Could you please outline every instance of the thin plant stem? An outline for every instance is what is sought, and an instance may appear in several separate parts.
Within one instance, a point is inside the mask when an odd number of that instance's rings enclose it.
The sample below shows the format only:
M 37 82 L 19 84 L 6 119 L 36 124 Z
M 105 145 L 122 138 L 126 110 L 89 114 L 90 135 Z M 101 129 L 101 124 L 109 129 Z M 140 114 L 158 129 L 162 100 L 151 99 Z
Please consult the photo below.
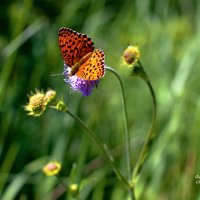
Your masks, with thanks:
M 114 74 L 117 78 L 120 84 L 122 95 L 122 104 L 124 112 L 124 117 L 125 127 L 126 139 L 127 155 L 127 165 L 128 175 L 129 181 L 131 180 L 130 176 L 131 172 L 131 161 L 130 163 L 131 157 L 130 136 L 128 128 L 128 122 L 127 117 L 128 119 L 127 114 L 126 103 L 124 89 L 122 81 L 119 75 L 113 68 L 106 66 L 106 69 Z
M 148 149 L 154 137 L 154 131 L 156 122 L 157 108 L 157 104 L 155 95 L 154 90 L 148 77 L 144 70 L 141 62 L 139 60 L 138 63 L 142 70 L 141 69 L 142 73 L 141 77 L 143 81 L 144 80 L 148 87 L 149 88 L 152 99 L 153 110 L 151 124 L 148 132 L 143 146 L 137 161 L 133 172 L 132 179 L 132 183 L 135 184 L 137 176 L 146 158 L 148 151 Z
M 96 135 L 87 127 L 83 121 L 67 109 L 63 110 L 65 112 L 68 114 L 78 122 L 80 126 L 84 129 L 87 134 L 95 143 L 98 147 L 103 153 L 108 162 L 112 168 L 118 179 L 128 188 L 130 188 L 130 184 L 129 183 L 121 173 L 115 166 L 113 160 L 107 151 L 104 147 L 102 143 L 101 143 Z M 53 106 L 50 106 L 50 107 L 56 109 L 57 111 L 57 108 Z
M 68 110 L 67 109 L 67 113 L 77 121 L 82 127 L 94 142 L 98 145 L 99 149 L 103 152 L 107 160 L 111 166 L 113 170 L 117 176 L 121 181 L 123 181 L 124 184 L 129 187 L 129 185 L 124 177 L 121 173 L 115 166 L 113 160 L 97 137 L 85 124 L 85 123 L 81 122 L 83 121 L 81 120 L 76 116 Z
M 112 68 L 108 66 L 104 67 L 109 71 L 113 73 L 117 78 L 119 82 L 122 94 L 122 105 L 124 113 L 125 132 L 125 139 L 126 143 L 127 159 L 127 163 L 128 179 L 130 183 L 131 181 L 131 148 L 130 139 L 130 135 L 128 127 L 128 117 L 127 113 L 126 102 L 124 90 L 123 83 L 121 79 L 121 78 L 117 72 L 117 71 Z M 135 200 L 134 191 L 132 187 L 132 185 L 129 189 L 129 191 L 131 198 L 131 199 Z

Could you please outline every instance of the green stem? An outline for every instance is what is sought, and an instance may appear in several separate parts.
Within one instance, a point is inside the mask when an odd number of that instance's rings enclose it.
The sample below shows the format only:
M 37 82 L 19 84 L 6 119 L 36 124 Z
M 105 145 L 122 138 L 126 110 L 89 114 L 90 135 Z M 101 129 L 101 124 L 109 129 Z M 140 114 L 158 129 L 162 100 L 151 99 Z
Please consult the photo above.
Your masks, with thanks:
M 138 159 L 135 166 L 132 177 L 132 183 L 135 184 L 136 179 L 139 172 L 140 171 L 143 164 L 146 158 L 147 153 L 151 143 L 154 137 L 154 132 L 156 121 L 157 110 L 157 106 L 155 94 L 152 86 L 151 83 L 148 78 L 147 74 L 146 74 L 142 65 L 140 61 L 138 61 L 138 63 L 141 68 L 142 75 L 141 73 L 140 76 L 141 77 L 143 81 L 144 80 L 148 87 L 149 88 L 153 103 L 153 111 L 151 124 L 147 135 L 142 149 L 141 151 Z
M 122 104 L 124 112 L 124 119 L 125 127 L 126 143 L 127 159 L 127 163 L 128 179 L 130 183 L 131 181 L 131 149 L 130 138 L 130 134 L 128 128 L 128 118 L 126 104 L 125 95 L 124 90 L 123 83 L 120 76 L 119 75 L 114 69 L 108 66 L 104 67 L 109 71 L 113 73 L 117 78 L 119 82 L 122 94 Z M 134 189 L 133 191 L 132 185 L 129 189 L 130 195 L 132 200 L 136 199 L 135 198 L 134 193 Z
M 114 172 L 118 178 L 126 187 L 130 188 L 130 185 L 121 173 L 115 166 L 113 160 L 106 150 L 103 145 L 99 140 L 97 136 L 85 125 L 83 121 L 72 113 L 67 109 L 65 109 L 61 111 L 68 113 L 66 114 L 68 114 L 78 122 L 79 124 L 85 131 L 91 139 L 95 142 L 98 147 L 103 153 L 105 156 L 105 157 L 112 168 Z M 50 106 L 50 107 L 55 109 L 58 110 L 56 107 Z

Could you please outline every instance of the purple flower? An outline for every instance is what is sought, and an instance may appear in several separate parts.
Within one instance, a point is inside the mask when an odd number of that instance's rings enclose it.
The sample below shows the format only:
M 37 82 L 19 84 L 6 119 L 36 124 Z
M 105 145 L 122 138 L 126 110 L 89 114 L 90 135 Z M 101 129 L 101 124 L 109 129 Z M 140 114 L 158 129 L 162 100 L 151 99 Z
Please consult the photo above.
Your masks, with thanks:
M 94 81 L 88 80 L 84 80 L 76 76 L 77 75 L 69 76 L 69 75 L 71 68 L 67 66 L 64 64 L 65 68 L 64 66 L 64 71 L 63 73 L 65 77 L 65 79 L 64 79 L 67 84 L 70 84 L 70 88 L 75 91 L 81 92 L 84 95 L 82 96 L 87 96 L 91 95 L 92 91 L 95 86 L 96 88 L 99 82 L 99 80 Z

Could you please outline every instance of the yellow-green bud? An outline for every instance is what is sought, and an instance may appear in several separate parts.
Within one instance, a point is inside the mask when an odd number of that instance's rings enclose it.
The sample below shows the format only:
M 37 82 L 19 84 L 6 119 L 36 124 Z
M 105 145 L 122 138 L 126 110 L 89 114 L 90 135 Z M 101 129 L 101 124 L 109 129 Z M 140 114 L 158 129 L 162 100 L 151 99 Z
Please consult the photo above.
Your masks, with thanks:
M 128 46 L 123 53 L 123 58 L 125 63 L 129 65 L 133 65 L 137 62 L 140 57 L 140 52 L 138 48 L 138 46 Z

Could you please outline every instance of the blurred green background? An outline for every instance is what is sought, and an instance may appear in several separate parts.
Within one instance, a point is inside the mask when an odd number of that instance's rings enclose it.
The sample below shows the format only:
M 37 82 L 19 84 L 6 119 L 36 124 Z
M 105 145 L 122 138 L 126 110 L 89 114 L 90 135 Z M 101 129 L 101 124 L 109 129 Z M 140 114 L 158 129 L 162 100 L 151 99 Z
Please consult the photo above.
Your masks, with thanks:
M 0 199 L 5 200 L 17 199 L 21 200 L 73 199 L 69 194 L 64 192 L 55 177 L 46 177 L 40 170 L 43 164 L 50 159 L 60 161 L 63 166 L 60 176 L 69 183 L 77 183 L 83 186 L 81 195 L 83 199 L 99 200 L 104 199 L 119 200 L 128 199 L 127 192 L 116 178 L 108 164 L 99 157 L 101 153 L 85 134 L 78 124 L 70 116 L 48 109 L 40 118 L 34 118 L 26 115 L 23 107 L 28 101 L 27 95 L 36 88 L 45 91 L 49 88 L 56 90 L 59 97 L 65 101 L 72 112 L 79 116 L 114 153 L 115 165 L 126 175 L 126 165 L 123 150 L 119 149 L 124 141 L 124 132 L 123 113 L 121 103 L 121 95 L 117 79 L 109 71 L 90 97 L 84 97 L 79 93 L 71 93 L 70 89 L 63 80 L 63 76 L 50 76 L 63 72 L 63 63 L 58 44 L 58 29 L 64 26 L 89 35 L 94 42 L 96 48 L 102 49 L 106 55 L 106 64 L 116 69 L 120 74 L 124 82 L 129 121 L 128 122 L 132 140 L 132 160 L 133 166 L 141 148 L 151 120 L 152 108 L 152 102 L 148 89 L 142 79 L 130 77 L 130 69 L 124 68 L 121 63 L 121 55 L 128 44 L 138 44 L 141 51 L 141 60 L 150 78 L 156 94 L 158 105 L 158 115 L 156 129 L 157 137 L 147 160 L 141 172 L 140 179 L 135 189 L 137 199 L 153 200 L 190 199 L 200 199 L 200 188 L 199 181 L 195 177 L 200 174 L 200 163 L 199 159 L 200 147 L 200 95 L 200 3 L 196 0 L 153 0 L 149 1 L 131 0 L 118 1 L 112 0 L 71 0 L 61 1 L 43 0 L 29 0 L 13 1 L 1 1 L 0 8 L 0 152 Z

